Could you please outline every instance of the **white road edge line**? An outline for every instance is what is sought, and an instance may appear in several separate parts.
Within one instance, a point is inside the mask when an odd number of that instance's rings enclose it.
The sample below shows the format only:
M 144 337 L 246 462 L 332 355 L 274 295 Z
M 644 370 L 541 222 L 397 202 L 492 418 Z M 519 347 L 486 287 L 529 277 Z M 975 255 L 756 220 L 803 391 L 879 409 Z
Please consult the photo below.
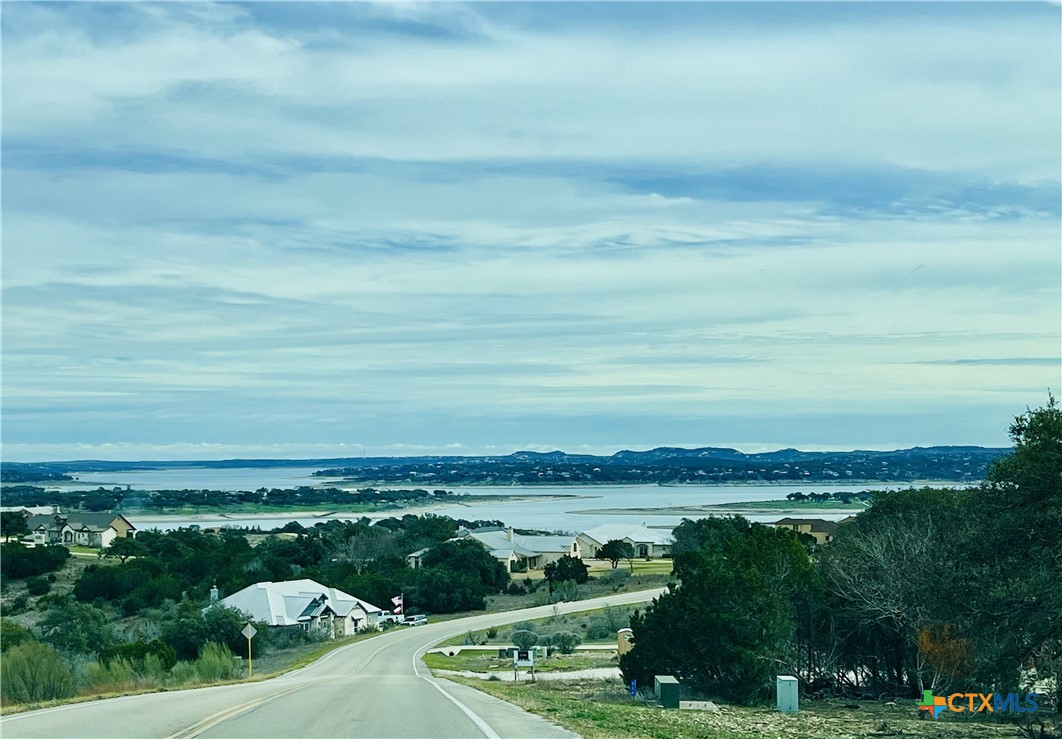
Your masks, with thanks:
M 415 674 L 437 690 L 445 697 L 457 706 L 479 729 L 487 739 L 501 739 L 500 735 L 496 733 L 488 723 L 458 699 L 449 693 L 440 685 L 432 679 L 420 673 L 418 663 L 420 655 L 428 649 L 430 645 L 414 653 L 412 660 Z

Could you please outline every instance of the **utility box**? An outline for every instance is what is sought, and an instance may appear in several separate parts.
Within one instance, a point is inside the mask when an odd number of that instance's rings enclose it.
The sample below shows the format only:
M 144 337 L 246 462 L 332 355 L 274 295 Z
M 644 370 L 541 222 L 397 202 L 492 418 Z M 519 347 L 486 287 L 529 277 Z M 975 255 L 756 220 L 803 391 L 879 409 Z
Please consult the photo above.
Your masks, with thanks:
M 680 706 L 680 686 L 679 682 L 675 677 L 668 675 L 664 676 L 658 675 L 654 677 L 654 691 L 662 707 L 678 709 Z
M 780 712 L 789 713 L 793 713 L 798 712 L 798 681 L 796 677 L 790 676 L 778 676 L 776 681 L 777 701 L 777 707 Z

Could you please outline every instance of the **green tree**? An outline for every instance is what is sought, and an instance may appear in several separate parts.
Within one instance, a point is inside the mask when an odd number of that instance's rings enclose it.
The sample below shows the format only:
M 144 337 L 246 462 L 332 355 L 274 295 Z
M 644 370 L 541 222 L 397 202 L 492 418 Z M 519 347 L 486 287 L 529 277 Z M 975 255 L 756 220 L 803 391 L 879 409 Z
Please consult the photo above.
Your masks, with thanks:
M 581 559 L 565 555 L 554 561 L 547 563 L 543 570 L 545 578 L 549 584 L 551 593 L 558 583 L 565 581 L 570 581 L 580 584 L 587 582 L 588 578 L 588 567 Z
M 0 652 L 5 652 L 11 648 L 27 642 L 36 641 L 32 633 L 28 629 L 13 621 L 6 619 L 0 619 Z
M 104 551 L 104 557 L 115 557 L 119 559 L 120 563 L 124 564 L 129 557 L 142 556 L 147 553 L 147 546 L 133 537 L 121 537 L 113 540 L 110 544 Z
M 694 689 L 735 702 L 749 702 L 769 694 L 778 665 L 784 664 L 794 638 L 793 597 L 812 570 L 807 554 L 791 531 L 776 529 L 737 517 L 682 521 L 680 535 L 703 542 L 699 548 L 685 548 L 675 566 L 682 571 L 682 582 L 658 598 L 642 613 L 631 617 L 634 648 L 619 660 L 625 678 L 648 683 L 654 675 L 672 674 Z
M 27 526 L 26 518 L 21 511 L 4 511 L 0 513 L 0 535 L 4 536 L 19 537 L 29 534 L 29 530 Z
M 92 605 L 75 601 L 69 601 L 60 607 L 48 610 L 39 623 L 42 641 L 62 651 L 76 653 L 97 653 L 116 642 L 113 631 L 105 612 Z
M 630 543 L 622 540 L 613 539 L 608 541 L 597 551 L 600 557 L 607 560 L 611 563 L 613 569 L 617 568 L 619 561 L 623 559 L 632 560 L 634 556 L 634 548 Z
M 448 541 L 435 545 L 425 555 L 422 563 L 425 568 L 443 568 L 464 574 L 480 582 L 487 593 L 501 592 L 509 585 L 509 575 L 504 565 L 495 558 L 479 543 L 470 539 L 455 541 Z
M 981 584 L 960 601 L 968 619 L 967 634 L 976 639 L 976 675 L 983 685 L 1004 689 L 1020 684 L 1023 666 L 1032 663 L 1041 679 L 1054 675 L 1057 689 L 1054 699 L 1057 710 L 1062 710 L 1062 412 L 1055 397 L 1049 395 L 1047 405 L 1016 417 L 1009 430 L 1014 450 L 993 465 L 982 488 L 976 492 L 971 512 L 976 528 L 965 553 L 972 581 Z
M 0 573 L 7 577 L 18 578 L 40 575 L 60 569 L 70 556 L 69 550 L 61 546 L 27 547 L 18 542 L 9 542 L 0 546 Z

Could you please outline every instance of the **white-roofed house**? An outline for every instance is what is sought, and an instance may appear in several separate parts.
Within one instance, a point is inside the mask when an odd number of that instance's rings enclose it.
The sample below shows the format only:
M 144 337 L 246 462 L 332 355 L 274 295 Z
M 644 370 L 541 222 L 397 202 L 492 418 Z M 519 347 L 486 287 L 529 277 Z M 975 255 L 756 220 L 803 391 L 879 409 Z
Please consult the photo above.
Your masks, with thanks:
M 577 537 L 581 547 L 588 557 L 598 558 L 598 550 L 611 540 L 620 540 L 632 545 L 637 558 L 656 558 L 670 555 L 673 538 L 670 530 L 650 528 L 642 524 L 605 524 L 581 533 Z
M 220 605 L 235 609 L 250 615 L 253 620 L 263 622 L 271 626 L 299 626 L 305 630 L 318 629 L 326 630 L 334 637 L 349 636 L 367 628 L 375 628 L 382 609 L 347 593 L 307 579 L 279 582 L 261 582 L 247 587 L 219 601 Z
M 575 536 L 567 535 L 526 535 L 515 533 L 512 528 L 489 527 L 470 530 L 463 528 L 459 530 L 455 539 L 471 538 L 485 547 L 495 558 L 504 563 L 510 572 L 526 569 L 538 569 L 566 555 L 578 558 L 582 556 L 579 542 Z

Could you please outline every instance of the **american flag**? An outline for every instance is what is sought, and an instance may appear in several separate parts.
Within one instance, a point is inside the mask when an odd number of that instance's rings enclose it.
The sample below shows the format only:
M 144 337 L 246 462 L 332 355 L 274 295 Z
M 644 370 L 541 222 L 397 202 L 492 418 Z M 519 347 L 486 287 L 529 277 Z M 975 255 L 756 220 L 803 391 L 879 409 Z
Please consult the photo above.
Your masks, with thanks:
M 403 605 L 403 595 L 394 596 L 391 600 L 394 606 L 393 612 L 397 614 L 402 613 Z

